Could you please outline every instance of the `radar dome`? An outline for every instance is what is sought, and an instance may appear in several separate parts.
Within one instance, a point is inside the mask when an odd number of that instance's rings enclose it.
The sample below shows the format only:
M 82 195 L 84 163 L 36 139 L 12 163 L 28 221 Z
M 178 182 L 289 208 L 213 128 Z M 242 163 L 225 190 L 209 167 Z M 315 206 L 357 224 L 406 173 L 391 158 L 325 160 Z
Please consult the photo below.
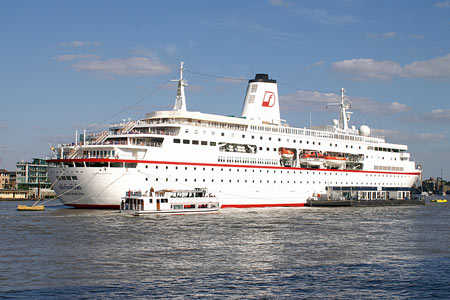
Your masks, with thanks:
M 363 126 L 360 126 L 359 133 L 360 131 L 360 135 L 364 136 L 368 136 L 370 135 L 370 131 L 371 131 L 369 127 L 370 126 L 365 125 L 361 125 Z
M 336 128 L 337 127 L 339 123 L 340 122 L 336 119 L 333 120 L 333 124 Z

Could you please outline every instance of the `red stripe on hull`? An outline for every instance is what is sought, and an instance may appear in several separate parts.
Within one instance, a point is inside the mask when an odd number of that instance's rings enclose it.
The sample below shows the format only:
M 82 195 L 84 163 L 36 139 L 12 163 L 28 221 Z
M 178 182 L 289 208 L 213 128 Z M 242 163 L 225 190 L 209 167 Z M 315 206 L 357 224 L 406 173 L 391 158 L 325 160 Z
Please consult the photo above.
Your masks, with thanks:
M 267 207 L 303 207 L 307 204 L 305 203 L 295 203 L 291 204 L 241 204 L 236 204 L 222 205 L 221 208 L 248 208 Z

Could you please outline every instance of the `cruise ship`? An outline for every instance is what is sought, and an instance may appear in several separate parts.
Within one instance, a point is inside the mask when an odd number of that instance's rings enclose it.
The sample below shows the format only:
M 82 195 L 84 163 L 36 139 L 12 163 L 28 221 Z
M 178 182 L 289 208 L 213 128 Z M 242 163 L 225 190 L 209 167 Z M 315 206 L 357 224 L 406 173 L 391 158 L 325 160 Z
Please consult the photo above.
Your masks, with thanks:
M 223 207 L 248 207 L 305 206 L 308 200 L 338 190 L 350 190 L 356 192 L 359 199 L 404 198 L 409 197 L 409 190 L 421 174 L 421 167 L 411 160 L 406 145 L 389 143 L 383 138 L 371 135 L 371 130 L 366 124 L 359 127 L 349 126 L 350 116 L 350 106 L 342 88 L 340 102 L 332 104 L 339 106 L 339 117 L 328 125 L 311 128 L 298 128 L 290 126 L 280 118 L 280 111 L 277 82 L 266 74 L 256 74 L 254 79 L 249 80 L 240 117 L 216 115 L 186 110 L 184 66 L 181 62 L 175 105 L 172 110 L 149 112 L 142 119 L 125 121 L 109 125 L 109 130 L 95 133 L 84 133 L 74 143 L 58 145 L 49 161 L 49 178 L 59 199 L 66 205 L 82 208 L 119 208 L 122 197 L 127 190 L 182 190 L 198 188 L 206 188 L 217 196 Z

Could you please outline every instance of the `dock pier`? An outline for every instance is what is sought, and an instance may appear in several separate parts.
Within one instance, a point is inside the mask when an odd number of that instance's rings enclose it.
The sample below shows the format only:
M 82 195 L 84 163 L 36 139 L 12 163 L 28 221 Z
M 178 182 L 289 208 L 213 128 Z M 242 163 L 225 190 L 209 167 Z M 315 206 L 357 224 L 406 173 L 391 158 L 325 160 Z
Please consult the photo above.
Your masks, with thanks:
M 425 199 L 398 199 L 366 200 L 315 200 L 311 199 L 307 201 L 307 206 L 312 207 L 346 207 L 350 206 L 357 207 L 365 207 L 386 206 L 404 206 L 421 205 L 425 205 Z

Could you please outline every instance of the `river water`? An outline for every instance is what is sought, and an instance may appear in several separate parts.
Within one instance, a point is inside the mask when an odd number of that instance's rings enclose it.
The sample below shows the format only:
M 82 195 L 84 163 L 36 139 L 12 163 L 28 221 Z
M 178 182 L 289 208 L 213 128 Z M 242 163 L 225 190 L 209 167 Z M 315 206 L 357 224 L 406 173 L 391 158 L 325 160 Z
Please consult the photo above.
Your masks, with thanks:
M 359 208 L 285 208 L 225 209 L 216 214 L 206 215 L 129 217 L 113 211 L 71 209 L 60 205 L 47 207 L 44 212 L 19 212 L 15 210 L 19 202 L 0 202 L 0 299 L 111 299 L 390 299 L 450 299 L 450 203 L 428 203 L 424 206 Z

